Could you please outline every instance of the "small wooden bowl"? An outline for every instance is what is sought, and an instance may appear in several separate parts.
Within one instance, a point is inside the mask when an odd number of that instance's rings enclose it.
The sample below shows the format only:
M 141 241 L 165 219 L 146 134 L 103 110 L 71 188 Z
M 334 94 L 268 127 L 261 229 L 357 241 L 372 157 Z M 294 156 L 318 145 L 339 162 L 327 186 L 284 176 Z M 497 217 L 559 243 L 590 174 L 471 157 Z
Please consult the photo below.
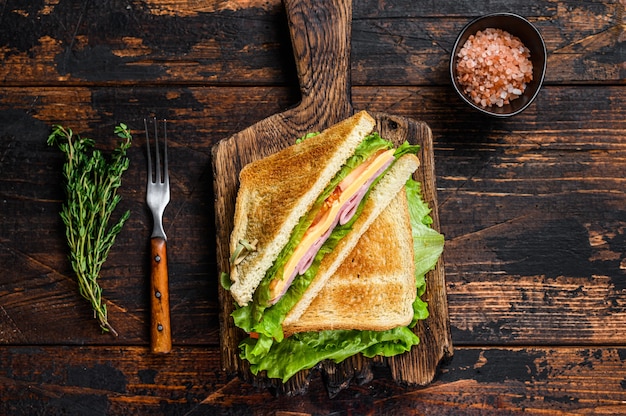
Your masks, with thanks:
M 518 114 L 527 108 L 535 99 L 542 85 L 545 76 L 547 56 L 545 44 L 539 31 L 526 19 L 518 15 L 510 13 L 495 13 L 478 18 L 467 24 L 459 35 L 452 49 L 449 69 L 452 82 L 454 88 L 463 101 L 473 108 L 485 114 L 496 117 L 508 117 Z M 462 85 L 458 82 L 456 72 L 459 51 L 464 45 L 469 37 L 486 28 L 501 29 L 519 38 L 530 51 L 530 59 L 532 63 L 533 78 L 527 85 L 522 95 L 501 107 L 495 105 L 484 107 L 474 102 L 463 91 Z

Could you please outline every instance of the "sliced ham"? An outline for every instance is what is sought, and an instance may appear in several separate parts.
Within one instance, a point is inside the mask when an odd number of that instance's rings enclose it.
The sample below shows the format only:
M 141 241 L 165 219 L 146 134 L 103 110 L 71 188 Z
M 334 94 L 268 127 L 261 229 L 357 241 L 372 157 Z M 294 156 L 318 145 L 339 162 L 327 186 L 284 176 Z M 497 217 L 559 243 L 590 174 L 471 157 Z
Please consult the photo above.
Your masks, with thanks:
M 392 150 L 379 152 L 361 165 L 354 169 L 338 186 L 325 203 L 326 210 L 320 213 L 304 236 L 302 241 L 296 248 L 292 257 L 285 266 L 285 271 L 289 276 L 285 279 L 275 278 L 270 284 L 270 293 L 273 294 L 270 304 L 278 302 L 286 292 L 296 276 L 304 274 L 312 264 L 319 250 L 338 224 L 343 225 L 350 221 L 355 214 L 359 205 L 373 182 L 380 175 L 390 166 L 394 159 Z M 313 242 L 310 238 L 319 234 Z M 372 166 L 378 167 L 374 172 L 371 168 Z

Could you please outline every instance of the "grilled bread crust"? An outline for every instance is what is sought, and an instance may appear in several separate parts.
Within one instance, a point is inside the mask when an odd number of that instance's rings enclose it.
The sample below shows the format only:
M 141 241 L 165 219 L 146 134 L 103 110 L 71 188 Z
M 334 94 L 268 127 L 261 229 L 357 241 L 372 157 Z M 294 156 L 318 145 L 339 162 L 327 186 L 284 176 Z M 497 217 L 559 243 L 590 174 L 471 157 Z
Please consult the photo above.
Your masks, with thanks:
M 236 302 L 241 306 L 247 305 L 257 287 L 272 264 L 289 239 L 292 231 L 303 215 L 307 212 L 324 189 L 366 136 L 375 128 L 375 120 L 364 110 L 327 129 L 320 134 L 302 141 L 268 157 L 248 164 L 240 171 L 240 185 L 235 206 L 234 225 L 230 241 L 230 252 L 232 257 L 240 240 L 257 241 L 257 250 L 251 252 L 237 265 L 231 265 L 230 276 L 232 283 L 230 291 Z
M 359 240 L 381 214 L 399 194 L 406 198 L 404 187 L 409 177 L 419 166 L 419 159 L 414 154 L 407 154 L 398 159 L 372 190 L 359 217 L 353 225 L 352 231 L 340 241 L 333 251 L 325 256 L 315 277 L 299 301 L 287 315 L 283 323 L 283 331 L 287 333 L 300 332 L 305 328 L 315 328 L 319 330 L 335 328 L 341 322 L 341 327 L 354 326 L 365 323 L 373 316 L 369 313 L 357 314 L 353 320 L 352 315 L 342 321 L 339 317 L 334 321 L 330 319 L 329 311 L 342 302 L 348 303 L 348 292 L 344 293 L 345 300 L 329 301 L 327 306 L 321 307 L 326 301 L 321 293 L 330 280 L 342 280 L 350 269 L 348 265 L 342 265 L 351 261 L 351 253 L 358 243 L 362 246 L 356 254 L 363 261 L 366 257 L 361 251 L 370 252 L 370 255 L 378 256 L 369 260 L 384 261 L 391 270 L 396 269 L 393 262 L 399 262 L 398 267 L 406 271 L 403 279 L 410 275 L 413 280 L 409 288 L 404 283 L 400 286 L 404 292 L 401 296 L 411 297 L 415 295 L 414 270 L 412 255 L 412 238 L 407 206 L 403 205 L 403 214 L 398 217 L 392 227 L 384 226 L 389 241 L 379 240 L 369 237 L 366 243 L 360 244 Z M 389 276 L 370 276 L 366 285 L 385 280 L 380 289 L 384 291 L 384 285 L 391 284 L 393 289 L 396 274 Z M 401 237 L 406 246 L 405 250 L 389 250 L 387 245 L 398 241 Z M 364 300 L 360 307 L 360 311 L 365 311 L 379 302 L 374 298 Z M 381 268 L 379 263 L 370 264 L 364 261 L 360 266 L 365 273 L 369 268 Z M 406 318 L 388 321 L 391 327 L 406 325 Z M 317 297 L 319 300 L 311 313 L 307 310 Z M 385 305 L 391 310 L 400 305 Z M 380 221 L 389 221 L 386 214 Z M 410 257 L 410 261 L 401 258 L 402 255 Z M 326 314 L 314 312 L 326 309 Z M 373 328 L 380 328 L 383 324 L 375 324 Z M 404 311 L 407 317 L 408 313 L 405 304 Z M 371 248 L 368 243 L 377 243 Z M 381 293 L 373 290 L 372 294 Z M 392 208 L 397 211 L 399 207 Z M 338 294 L 334 291 L 333 296 Z
M 403 188 L 361 237 L 356 246 L 343 261 L 338 269 L 328 280 L 298 320 L 289 325 L 283 327 L 286 334 L 300 332 L 330 330 L 366 330 L 381 331 L 409 324 L 413 317 L 413 303 L 416 297 L 412 235 L 406 193 Z

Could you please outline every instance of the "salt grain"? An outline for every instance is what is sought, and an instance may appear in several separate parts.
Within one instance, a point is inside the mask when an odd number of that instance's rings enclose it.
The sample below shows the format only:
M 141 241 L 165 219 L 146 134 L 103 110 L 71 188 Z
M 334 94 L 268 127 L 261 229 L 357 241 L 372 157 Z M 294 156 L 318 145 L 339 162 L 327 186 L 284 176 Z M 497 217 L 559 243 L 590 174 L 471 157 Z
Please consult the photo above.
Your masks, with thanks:
M 488 28 L 469 37 L 457 55 L 458 59 L 456 67 L 457 73 L 457 79 L 463 88 L 463 92 L 471 98 L 475 103 L 484 107 L 495 105 L 501 107 L 522 95 L 527 85 L 533 78 L 529 49 L 523 45 L 520 39 L 501 29 Z

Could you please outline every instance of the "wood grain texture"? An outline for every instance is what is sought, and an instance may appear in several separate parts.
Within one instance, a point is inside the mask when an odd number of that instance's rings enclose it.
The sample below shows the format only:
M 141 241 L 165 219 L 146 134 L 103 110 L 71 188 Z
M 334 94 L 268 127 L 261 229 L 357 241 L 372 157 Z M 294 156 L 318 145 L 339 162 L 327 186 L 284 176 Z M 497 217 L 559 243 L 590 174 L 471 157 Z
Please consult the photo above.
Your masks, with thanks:
M 392 415 L 396 414 L 479 415 L 574 415 L 623 414 L 625 409 L 626 391 L 623 387 L 626 349 L 593 347 L 587 348 L 542 347 L 498 348 L 457 348 L 452 362 L 443 365 L 441 373 L 430 386 L 418 389 L 410 389 L 397 385 L 387 376 L 388 370 L 380 366 L 373 366 L 374 380 L 363 385 L 354 384 L 343 390 L 334 400 L 328 400 L 324 384 L 319 379 L 310 384 L 308 394 L 297 397 L 277 396 L 266 390 L 255 389 L 239 379 L 230 380 L 219 370 L 219 348 L 182 347 L 175 354 L 153 355 L 147 347 L 120 347 L 15 346 L 0 348 L 0 360 L 8 369 L 0 375 L 0 414 L 68 413 L 97 415 L 114 414 L 160 415 L 165 414 L 259 416 L 273 415 L 362 414 Z
M 423 389 L 407 390 L 401 387 L 388 385 L 384 381 L 374 382 L 375 388 L 352 386 L 332 401 L 317 400 L 319 386 L 311 386 L 312 395 L 298 403 L 267 400 L 251 395 L 243 399 L 238 395 L 242 385 L 234 382 L 203 402 L 204 409 L 213 409 L 211 405 L 233 407 L 243 402 L 249 405 L 263 401 L 266 405 L 249 413 L 255 415 L 269 415 L 284 411 L 293 411 L 299 414 L 378 414 L 385 415 L 408 414 L 467 415 L 534 415 L 621 414 L 624 410 L 623 374 L 618 374 L 623 364 L 623 349 L 509 348 L 486 350 L 479 348 L 456 348 L 453 362 L 443 367 L 441 376 L 431 385 Z M 595 375 L 599 373 L 610 374 L 604 382 L 599 382 Z
M 295 81 L 283 61 L 290 53 L 288 28 L 280 1 L 208 1 L 199 3 L 182 0 L 163 2 L 132 2 L 125 6 L 115 1 L 99 2 L 30 2 L 28 6 L 14 0 L 6 0 L 0 18 L 0 53 L 3 58 L 0 80 L 7 85 L 57 85 L 65 83 L 104 84 L 172 83 L 224 85 L 234 84 L 263 85 L 283 84 Z M 483 1 L 470 4 L 449 0 L 418 4 L 407 0 L 384 1 L 356 0 L 354 7 L 352 69 L 352 84 L 358 85 L 440 85 L 449 83 L 447 68 L 451 47 L 462 27 L 474 18 L 487 13 L 513 11 L 530 19 L 545 37 L 549 56 L 546 83 L 622 83 L 625 77 L 623 37 L 625 27 L 623 3 L 618 0 L 561 2 L 554 0 L 507 2 L 503 4 Z M 240 35 L 247 32 L 244 42 Z
M 626 99 L 621 86 L 544 87 L 536 103 L 516 118 L 502 123 L 481 117 L 463 107 L 450 90 L 440 87 L 353 87 L 352 99 L 356 108 L 388 112 L 426 121 L 433 131 L 439 213 L 447 244 L 445 255 L 450 304 L 459 306 L 450 316 L 455 342 L 476 344 L 508 334 L 507 343 L 618 342 L 621 333 L 610 328 L 626 326 L 623 301 L 623 255 L 625 149 L 623 139 L 626 128 Z M 3 175 L 0 231 L 3 269 L 13 271 L 2 275 L 4 319 L 0 324 L 6 331 L 0 342 L 97 344 L 111 341 L 93 328 L 88 307 L 77 297 L 65 250 L 62 225 L 58 213 L 62 199 L 61 176 L 62 155 L 44 144 L 51 125 L 61 120 L 76 131 L 84 132 L 106 147 L 113 148 L 112 128 L 120 120 L 136 129 L 136 145 L 130 149 L 131 166 L 125 175 L 120 208 L 133 211 L 105 266 L 103 283 L 112 321 L 124 345 L 147 342 L 148 296 L 148 244 L 151 219 L 144 206 L 145 158 L 141 131 L 145 108 L 170 119 L 170 166 L 173 198 L 164 222 L 169 239 L 170 277 L 174 338 L 178 344 L 218 343 L 217 265 L 214 249 L 215 234 L 210 147 L 220 139 L 289 106 L 298 92 L 286 87 L 228 88 L 175 88 L 169 91 L 170 101 L 159 88 L 96 88 L 97 101 L 70 88 L 1 88 L 2 139 L 0 143 Z M 555 286 L 569 278 L 568 288 L 576 281 L 596 297 L 592 310 L 584 295 L 567 300 L 568 313 L 542 320 L 542 330 L 536 330 L 536 318 L 525 310 L 524 290 L 502 289 L 499 308 L 483 308 L 491 284 L 520 280 L 543 315 L 558 305 L 548 306 Z M 542 277 L 545 257 L 510 258 L 522 248 L 522 253 L 554 252 L 576 262 L 588 277 L 580 277 L 571 269 L 564 269 L 562 279 Z M 38 318 L 41 312 L 58 315 L 60 324 L 72 328 L 62 332 Z M 550 251 L 561 243 L 550 235 L 563 235 L 574 247 L 569 251 Z M 495 331 L 503 309 L 514 308 L 502 324 L 503 331 Z M 508 246 L 494 238 L 504 232 L 509 236 Z M 591 320 L 583 326 L 576 324 L 583 315 Z M 67 107 L 67 111 L 57 118 L 54 109 Z M 246 108 L 246 118 L 236 117 L 239 108 Z M 562 221 L 547 221 L 548 217 L 569 217 Z M 592 273 L 610 278 L 592 278 Z M 529 251 L 534 243 L 540 249 Z
M 151 266 L 150 281 L 151 322 L 150 326 L 151 340 L 151 350 L 155 353 L 169 353 L 172 347 L 171 328 L 169 293 L 169 284 L 167 254 L 167 243 L 165 239 L 161 237 L 152 237 L 150 241 L 150 262 Z
M 432 129 L 440 225 L 447 242 L 444 257 L 454 355 L 425 390 L 399 387 L 381 362 L 354 376 L 354 383 L 329 402 L 320 376 L 297 401 L 253 388 L 239 379 L 230 380 L 222 370 L 219 343 L 219 311 L 211 146 L 257 122 L 296 106 L 302 99 L 285 11 L 278 0 L 144 1 L 0 0 L 0 316 L 0 414 L 214 414 L 218 415 L 391 414 L 509 415 L 526 414 L 625 414 L 626 242 L 625 189 L 626 86 L 624 68 L 624 2 L 619 0 L 462 1 L 354 0 L 350 65 L 352 106 L 423 121 Z M 105 150 L 114 148 L 113 127 L 123 121 L 135 130 L 135 143 L 130 150 L 131 166 L 123 178 L 121 210 L 131 209 L 131 217 L 117 239 L 101 278 L 110 318 L 120 337 L 102 334 L 78 291 L 68 261 L 59 212 L 62 199 L 62 154 L 44 144 L 52 124 L 61 123 L 94 138 Z M 455 97 L 447 77 L 448 54 L 457 32 L 470 20 L 485 13 L 513 10 L 529 18 L 543 34 L 549 53 L 547 81 L 533 105 L 514 119 L 495 121 L 471 112 Z M 144 204 L 145 162 L 142 119 L 149 113 L 171 120 L 170 159 L 173 198 L 166 215 L 174 348 L 165 358 L 149 353 L 149 235 L 152 220 Z
M 219 367 L 219 355 L 206 348 L 183 348 L 171 354 L 153 354 L 148 347 L 80 347 L 57 346 L 53 347 L 0 347 L 1 362 L 7 364 L 0 376 L 0 391 L 2 395 L 0 402 L 0 414 L 87 414 L 94 415 L 117 414 L 161 414 L 168 413 L 181 414 L 194 408 L 212 391 L 224 386 L 227 381 L 223 374 L 214 370 Z

